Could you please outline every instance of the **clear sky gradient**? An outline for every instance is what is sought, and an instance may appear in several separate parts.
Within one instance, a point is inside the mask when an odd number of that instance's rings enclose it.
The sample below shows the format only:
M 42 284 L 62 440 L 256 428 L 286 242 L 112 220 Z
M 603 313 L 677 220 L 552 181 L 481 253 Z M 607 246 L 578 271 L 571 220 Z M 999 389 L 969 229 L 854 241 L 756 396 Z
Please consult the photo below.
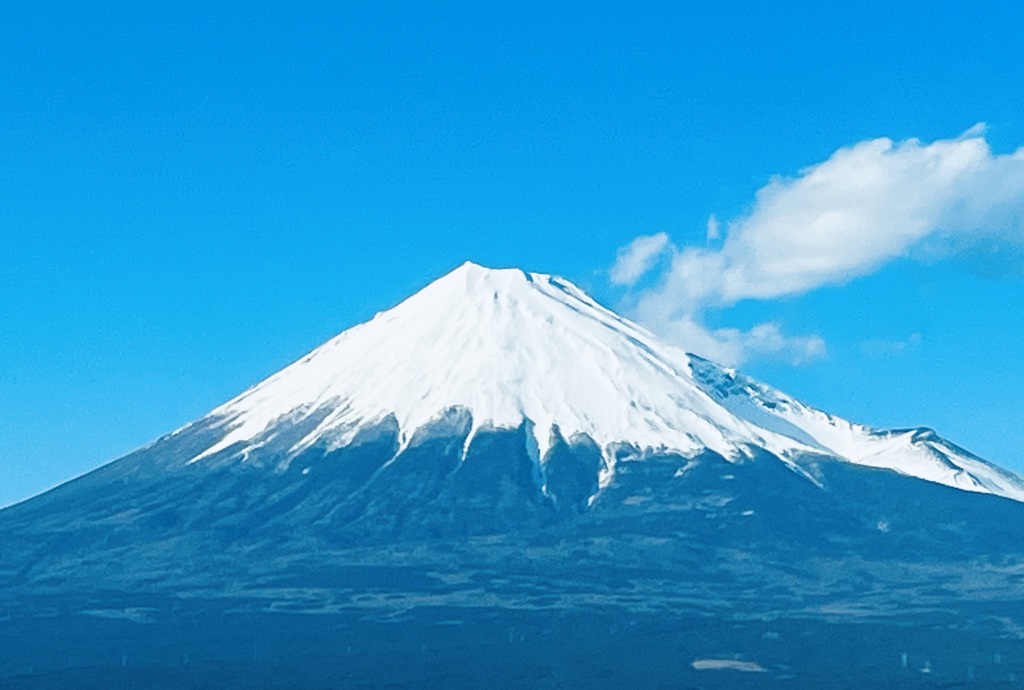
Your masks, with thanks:
M 704 245 L 709 215 L 728 223 L 753 209 L 757 192 L 776 175 L 794 177 L 844 148 L 873 138 L 947 140 L 983 121 L 993 155 L 1008 155 L 1024 145 L 1024 63 L 1020 52 L 1024 7 L 1021 3 L 781 3 L 534 3 L 306 3 L 289 7 L 244 3 L 37 3 L 9 4 L 0 11 L 0 506 L 19 500 L 101 464 L 192 420 L 341 331 L 392 305 L 465 260 L 564 275 L 610 306 L 630 312 L 639 296 L 608 278 L 619 250 L 640 236 L 665 232 L 678 247 Z M 927 425 L 987 459 L 1024 471 L 1024 305 L 1019 245 L 1003 236 L 997 248 L 931 257 L 900 256 L 858 278 L 784 297 L 723 303 L 701 314 L 706 326 L 745 328 L 770 320 L 786 332 L 820 336 L 828 352 L 797 367 L 784 357 L 750 356 L 743 369 L 807 402 L 854 420 L 882 426 Z

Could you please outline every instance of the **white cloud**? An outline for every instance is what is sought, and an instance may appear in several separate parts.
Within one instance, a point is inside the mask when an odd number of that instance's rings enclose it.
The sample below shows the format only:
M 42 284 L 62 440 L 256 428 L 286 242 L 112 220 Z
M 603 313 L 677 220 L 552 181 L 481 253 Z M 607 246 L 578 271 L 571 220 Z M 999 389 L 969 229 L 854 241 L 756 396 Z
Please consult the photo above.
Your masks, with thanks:
M 784 360 L 794 365 L 801 365 L 826 356 L 827 348 L 825 341 L 817 335 L 790 336 L 783 333 L 778 324 L 771 322 L 759 324 L 746 331 L 735 328 L 709 328 L 702 321 L 702 308 L 682 312 L 669 300 L 654 298 L 661 292 L 654 292 L 643 295 L 635 309 L 637 319 L 671 341 L 678 344 L 687 350 L 728 365 L 738 365 L 752 358 Z
M 751 213 L 728 224 L 726 238 L 720 250 L 687 247 L 674 258 L 672 287 L 681 292 L 680 297 L 691 302 L 728 305 L 747 298 L 765 299 L 798 294 L 826 285 L 841 284 L 874 271 L 891 260 L 911 254 L 916 249 L 931 253 L 955 250 L 995 232 L 1021 237 L 1021 210 L 1024 205 L 1024 148 L 1008 155 L 993 155 L 980 128 L 973 128 L 960 138 L 924 144 L 915 139 L 897 144 L 888 139 L 876 139 L 841 149 L 824 162 L 806 169 L 795 179 L 776 178 L 758 192 Z
M 711 215 L 708 219 L 706 229 L 706 237 L 709 242 L 719 239 L 721 233 L 720 224 L 715 215 Z
M 736 365 L 753 358 L 780 359 L 795 365 L 801 365 L 826 356 L 827 348 L 825 341 L 817 335 L 801 336 L 786 336 L 776 323 L 762 323 L 746 331 L 734 328 L 709 329 L 694 317 L 679 317 L 661 324 L 660 333 L 674 342 L 682 344 L 686 350 L 725 364 Z
M 771 299 L 800 294 L 828 285 L 840 285 L 873 272 L 896 258 L 933 257 L 973 250 L 987 240 L 1024 246 L 1024 148 L 1007 155 L 993 155 L 980 124 L 958 138 L 925 143 L 915 139 L 897 143 L 889 139 L 868 140 L 839 150 L 823 162 L 805 169 L 796 178 L 776 178 L 758 191 L 750 213 L 723 225 L 712 215 L 707 228 L 708 241 L 725 234 L 719 248 L 689 246 L 678 249 L 665 240 L 659 251 L 672 251 L 672 258 L 657 287 L 640 294 L 637 305 L 638 317 L 657 330 L 676 335 L 685 347 L 712 355 L 716 350 L 724 361 L 738 362 L 752 355 L 783 354 L 805 353 L 804 360 L 824 353 L 824 343 L 813 337 L 787 338 L 773 324 L 763 324 L 745 333 L 728 329 L 711 331 L 701 325 L 705 309 L 726 307 L 745 299 Z M 626 284 L 634 284 L 654 263 L 636 262 Z
M 613 283 L 621 285 L 633 285 L 643 275 L 651 270 L 661 255 L 669 246 L 669 236 L 665 233 L 637 237 L 627 246 L 619 250 L 616 262 L 610 272 L 610 277 Z

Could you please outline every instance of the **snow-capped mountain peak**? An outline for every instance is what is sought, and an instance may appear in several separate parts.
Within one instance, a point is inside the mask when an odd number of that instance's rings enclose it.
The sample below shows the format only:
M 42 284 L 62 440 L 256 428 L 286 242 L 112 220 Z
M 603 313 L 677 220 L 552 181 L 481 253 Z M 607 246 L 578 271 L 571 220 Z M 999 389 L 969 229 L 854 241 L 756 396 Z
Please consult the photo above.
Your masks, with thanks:
M 229 433 L 196 459 L 208 456 L 235 443 L 254 440 L 279 421 L 329 410 L 319 425 L 297 445 L 297 449 L 324 438 L 342 446 L 362 428 L 394 414 L 405 440 L 453 407 L 470 412 L 474 429 L 516 427 L 529 419 L 540 458 L 548 451 L 555 426 L 565 438 L 585 433 L 604 448 L 616 443 L 688 453 L 707 447 L 730 457 L 744 444 L 757 444 L 779 452 L 793 446 L 792 441 L 757 429 L 732 415 L 694 384 L 685 352 L 662 343 L 646 330 L 605 309 L 568 280 L 512 269 L 488 269 L 468 262 L 396 306 L 343 333 L 212 413 L 228 418 Z
M 707 449 L 732 459 L 762 448 L 796 468 L 800 458 L 821 455 L 898 472 L 968 490 L 995 493 L 1024 501 L 1024 481 L 944 442 L 923 441 L 913 435 L 874 431 L 812 409 L 766 386 L 665 343 L 645 329 L 604 308 L 568 280 L 514 269 L 489 269 L 467 262 L 391 309 L 346 331 L 216 410 L 201 421 L 221 426 L 223 437 L 192 458 L 193 463 L 227 455 L 245 460 L 249 451 L 278 437 L 280 429 L 307 422 L 304 433 L 288 447 L 290 457 L 314 445 L 345 447 L 363 430 L 393 417 L 404 447 L 423 429 L 457 409 L 472 420 L 466 447 L 480 429 L 529 427 L 533 456 L 542 464 L 557 435 L 567 439 L 586 434 L 603 451 L 609 470 L 601 484 L 606 484 L 614 473 L 615 449 L 628 444 L 639 454 L 662 451 L 688 457 Z

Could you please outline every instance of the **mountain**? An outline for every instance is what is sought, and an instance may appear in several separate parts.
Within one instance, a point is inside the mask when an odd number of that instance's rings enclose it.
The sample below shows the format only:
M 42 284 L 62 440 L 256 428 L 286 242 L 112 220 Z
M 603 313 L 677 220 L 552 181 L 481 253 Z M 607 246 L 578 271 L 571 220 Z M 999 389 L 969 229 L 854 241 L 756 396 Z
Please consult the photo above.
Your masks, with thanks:
M 757 674 L 756 686 L 820 687 L 841 678 L 863 684 L 857 668 L 837 669 L 835 662 L 802 660 L 771 642 L 783 634 L 812 639 L 823 632 L 848 642 L 853 657 L 875 669 L 882 639 L 956 659 L 957 672 L 979 677 L 992 670 L 965 652 L 998 644 L 1024 667 L 1017 615 L 1024 559 L 1024 480 L 923 429 L 876 430 L 828 415 L 736 371 L 678 349 L 602 306 L 565 279 L 517 270 L 490 270 L 468 262 L 395 307 L 345 332 L 191 424 L 77 480 L 0 512 L 0 631 L 14 651 L 0 652 L 0 678 L 15 687 L 81 687 L 88 667 L 102 688 L 119 672 L 143 685 L 142 666 L 108 663 L 131 646 L 158 677 L 172 665 L 186 688 L 198 671 L 167 658 L 206 658 L 213 669 L 243 669 L 233 686 L 260 687 L 256 646 L 277 649 L 276 668 L 299 687 L 423 682 L 472 687 L 497 674 L 511 685 L 536 688 L 571 668 L 579 684 L 674 679 L 735 687 L 744 671 Z M 337 637 L 339 625 L 364 649 L 338 681 L 321 661 L 293 662 Z M 537 677 L 505 661 L 517 634 L 547 643 L 517 652 L 546 670 Z M 886 677 L 899 686 L 951 670 L 914 675 L 904 663 Z M 701 629 L 708 642 L 667 648 L 683 629 Z M 412 676 L 381 660 L 404 653 Z M 634 627 L 631 644 L 617 646 L 615 630 Z M 756 662 L 737 658 L 737 646 L 763 654 Z M 312 614 L 332 621 L 333 634 L 310 623 Z M 732 654 L 688 659 L 681 669 L 676 654 Z M 243 631 L 224 632 L 225 620 L 244 621 Z M 636 666 L 649 648 L 666 654 Z M 749 620 L 775 622 L 754 635 Z M 915 625 L 946 632 L 914 637 Z M 427 653 L 437 639 L 447 640 L 446 652 Z M 83 646 L 91 651 L 77 663 L 71 650 Z M 494 643 L 489 657 L 472 650 Z

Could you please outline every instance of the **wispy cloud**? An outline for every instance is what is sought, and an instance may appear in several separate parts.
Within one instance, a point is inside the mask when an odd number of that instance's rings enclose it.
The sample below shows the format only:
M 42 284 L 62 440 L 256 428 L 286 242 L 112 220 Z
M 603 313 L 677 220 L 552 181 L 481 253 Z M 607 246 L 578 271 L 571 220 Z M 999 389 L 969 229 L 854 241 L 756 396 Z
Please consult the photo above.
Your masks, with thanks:
M 615 263 L 610 272 L 610 278 L 615 284 L 632 286 L 638 279 L 651 270 L 661 255 L 669 248 L 670 241 L 666 232 L 657 234 L 637 237 L 627 246 L 620 249 Z
M 786 337 L 774 324 L 763 324 L 747 332 L 706 329 L 702 317 L 707 309 L 727 307 L 745 299 L 767 300 L 805 293 L 827 285 L 840 285 L 871 273 L 897 258 L 934 258 L 962 252 L 977 255 L 977 247 L 989 242 L 1024 246 L 1024 147 L 1011 154 L 994 155 L 986 141 L 984 127 L 978 124 L 957 138 L 927 143 L 874 138 L 837 151 L 825 161 L 805 169 L 793 178 L 777 177 L 757 192 L 751 212 L 724 224 L 709 217 L 706 239 L 717 246 L 673 246 L 664 234 L 638 238 L 620 253 L 613 281 L 631 286 L 656 265 L 656 257 L 669 251 L 672 258 L 655 287 L 637 296 L 637 316 L 649 325 L 675 337 L 686 347 L 735 364 L 755 355 L 782 355 L 794 361 L 806 361 L 825 353 L 824 341 L 814 336 Z
M 865 340 L 859 344 L 860 350 L 867 356 L 880 358 L 896 356 L 915 349 L 920 346 L 923 338 L 922 334 L 918 332 L 913 332 L 906 339 L 891 341 L 893 340 L 873 339 Z
M 721 229 L 720 224 L 715 215 L 711 215 L 708 219 L 706 227 L 706 237 L 709 242 L 718 240 L 721 233 Z

